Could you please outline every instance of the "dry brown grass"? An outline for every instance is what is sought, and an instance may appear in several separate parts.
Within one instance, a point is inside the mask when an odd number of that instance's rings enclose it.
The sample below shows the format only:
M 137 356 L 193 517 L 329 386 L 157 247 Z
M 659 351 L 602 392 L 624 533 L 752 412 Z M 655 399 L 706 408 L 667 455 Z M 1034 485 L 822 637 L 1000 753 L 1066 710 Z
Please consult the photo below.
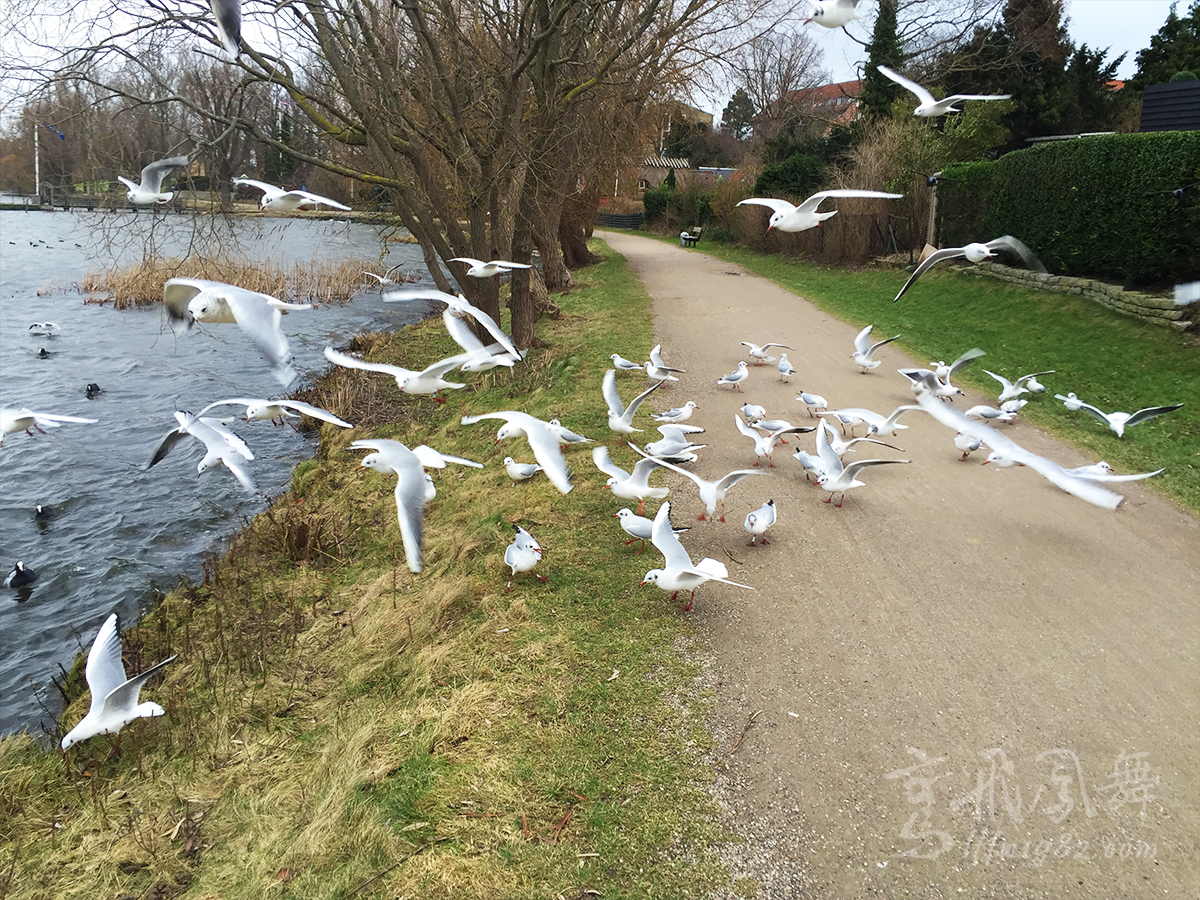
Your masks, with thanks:
M 168 278 L 185 277 L 218 281 L 297 302 L 330 303 L 345 303 L 364 287 L 364 271 L 384 275 L 383 267 L 376 262 L 363 259 L 344 260 L 338 263 L 321 262 L 297 263 L 289 269 L 267 262 L 249 262 L 224 259 L 209 259 L 189 256 L 185 258 L 147 260 L 124 269 L 88 273 L 80 285 L 80 291 L 89 294 L 89 302 L 112 302 L 117 309 L 140 305 L 149 305 L 161 301 L 163 284 Z

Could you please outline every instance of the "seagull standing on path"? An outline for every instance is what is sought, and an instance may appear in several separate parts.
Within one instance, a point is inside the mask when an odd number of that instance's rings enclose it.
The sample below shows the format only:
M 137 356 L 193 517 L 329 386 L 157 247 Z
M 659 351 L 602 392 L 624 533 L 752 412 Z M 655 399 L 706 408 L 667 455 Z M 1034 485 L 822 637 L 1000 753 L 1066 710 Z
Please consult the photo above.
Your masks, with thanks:
M 786 353 L 782 353 L 777 368 L 781 376 L 780 381 L 790 383 L 791 376 L 795 374 L 795 369 L 788 359 Z
M 341 210 L 350 211 L 350 207 L 326 197 L 303 190 L 288 190 L 260 181 L 244 178 L 234 178 L 232 182 L 234 186 L 246 185 L 264 191 L 259 204 L 262 209 L 284 212 L 309 209 L 319 205 L 326 205 Z
M 858 333 L 854 340 L 855 352 L 850 355 L 863 374 L 881 365 L 881 360 L 873 360 L 873 353 L 880 347 L 899 338 L 899 334 L 875 343 L 870 343 L 870 336 L 873 326 L 868 325 Z
M 859 460 L 844 466 L 841 460 L 832 448 L 826 431 L 823 427 L 817 432 L 816 449 L 826 471 L 817 478 L 817 484 L 830 493 L 824 502 L 831 503 L 834 493 L 841 493 L 841 497 L 836 505 L 839 509 L 843 504 L 846 491 L 864 485 L 856 477 L 864 468 L 887 464 L 908 464 L 910 460 L 889 460 L 877 459 Z
M 735 424 L 740 433 L 752 439 L 756 457 L 755 466 L 760 466 L 760 460 L 765 458 L 771 468 L 775 467 L 772 457 L 773 450 L 784 434 L 804 433 L 814 431 L 812 426 L 792 426 L 786 422 L 781 423 L 782 427 L 775 430 L 769 430 L 767 434 L 763 435 L 747 424 L 735 412 L 734 416 Z M 760 423 L 759 427 L 765 427 Z
M 500 260 L 495 260 L 486 262 L 478 259 L 466 257 L 455 257 L 448 261 L 465 263 L 469 266 L 465 275 L 476 278 L 487 278 L 509 273 L 514 269 L 530 269 L 532 265 Z
M 656 345 L 650 350 L 649 359 L 644 365 L 647 376 L 653 380 L 660 381 L 679 381 L 673 373 L 686 374 L 686 370 L 666 366 L 663 362 L 661 356 L 661 345 Z
M 1123 437 L 1125 428 L 1134 426 L 1148 420 L 1181 408 L 1183 404 L 1143 408 L 1132 414 L 1121 412 L 1105 413 L 1096 407 L 1079 400 L 1073 392 L 1065 396 L 1056 394 L 1055 398 L 1063 401 L 1068 410 L 1084 410 L 1102 422 L 1119 437 Z
M 765 536 L 766 530 L 774 525 L 777 519 L 775 504 L 773 499 L 768 501 L 758 509 L 747 514 L 743 524 L 745 529 L 751 536 L 750 546 L 756 546 L 756 541 L 761 535 L 761 543 L 765 545 L 770 543 Z
M 689 401 L 681 407 L 673 408 L 652 417 L 654 421 L 672 424 L 678 424 L 687 421 L 698 407 L 694 401 Z
M 90 707 L 84 718 L 63 737 L 61 747 L 64 752 L 77 743 L 99 734 L 118 734 L 123 727 L 138 718 L 163 716 L 165 711 L 161 706 L 152 702 L 138 702 L 140 690 L 147 681 L 177 657 L 172 656 L 128 680 L 121 657 L 121 643 L 117 617 L 115 613 L 107 618 L 101 627 L 89 652 L 84 674 L 92 697 Z
M 805 405 L 810 417 L 814 416 L 813 409 L 828 410 L 827 402 L 824 397 L 811 393 L 802 391 L 796 399 Z
M 713 580 L 748 589 L 755 589 L 750 586 L 728 580 L 728 571 L 725 565 L 716 560 L 704 558 L 694 565 L 669 521 L 670 503 L 665 501 L 660 507 L 653 522 L 651 541 L 663 556 L 665 563 L 664 568 L 651 570 L 646 573 L 639 586 L 654 583 L 662 590 L 673 593 L 671 599 L 675 600 L 681 591 L 690 590 L 690 598 L 683 611 L 690 611 L 694 601 L 695 590 L 706 581 Z
M 849 198 L 854 197 L 892 199 L 900 199 L 904 195 L 876 191 L 849 189 L 838 189 L 817 192 L 797 206 L 782 200 L 770 198 L 747 198 L 736 205 L 755 205 L 764 206 L 772 210 L 768 226 L 768 231 L 775 229 L 785 232 L 798 232 L 820 226 L 825 220 L 837 214 L 837 210 L 821 213 L 816 210 L 825 198 Z
M 742 392 L 741 383 L 747 379 L 748 375 L 748 369 L 747 364 L 743 361 L 739 361 L 737 368 L 734 372 L 720 377 L 716 382 L 717 385 L 728 384 L 734 386 L 738 392 Z
M 741 344 L 749 349 L 748 353 L 755 361 L 754 365 L 761 365 L 775 361 L 775 358 L 769 354 L 769 349 L 773 347 L 777 347 L 788 350 L 794 350 L 795 348 L 789 346 L 776 343 L 768 343 L 760 346 L 750 342 L 742 341 Z
M 938 249 L 920 263 L 908 280 L 895 297 L 893 302 L 898 301 L 925 272 L 941 261 L 958 258 L 964 258 L 973 263 L 978 263 L 995 257 L 997 251 L 1004 250 L 1010 251 L 1021 259 L 1027 267 L 1035 271 L 1046 273 L 1045 267 L 1023 242 L 1009 235 L 1006 235 L 985 243 L 969 243 L 963 247 Z
M 646 540 L 652 540 L 653 521 L 641 515 L 636 514 L 627 508 L 623 508 L 612 516 L 618 518 L 620 526 L 631 538 L 623 543 L 627 546 L 635 541 L 641 540 L 641 546 L 635 555 L 640 555 L 644 552 Z M 672 528 L 675 534 L 686 532 L 688 528 Z
M 165 176 L 175 169 L 187 165 L 189 161 L 187 156 L 178 156 L 152 162 L 142 169 L 140 183 L 136 183 L 121 176 L 117 176 L 118 180 L 128 187 L 127 200 L 135 206 L 165 205 L 175 196 L 174 192 L 161 192 L 161 186 Z
M 886 66 L 877 65 L 877 71 L 915 95 L 920 101 L 913 114 L 920 117 L 935 117 L 962 110 L 954 107 L 955 103 L 968 100 L 998 100 L 1009 99 L 1012 95 L 953 95 L 941 100 L 936 100 L 930 92 L 922 86 L 901 76 Z

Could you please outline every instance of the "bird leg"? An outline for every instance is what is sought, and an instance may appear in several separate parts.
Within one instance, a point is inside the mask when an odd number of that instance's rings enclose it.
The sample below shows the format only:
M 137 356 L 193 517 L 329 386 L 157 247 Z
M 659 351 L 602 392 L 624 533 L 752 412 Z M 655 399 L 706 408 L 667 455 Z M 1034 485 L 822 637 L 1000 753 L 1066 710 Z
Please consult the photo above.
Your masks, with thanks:
M 46 432 L 39 427 L 36 423 L 35 423 L 30 426 L 31 427 L 26 429 L 25 433 L 30 436 L 32 436 L 32 432 L 30 429 L 36 430 L 40 434 L 46 434 Z
M 645 498 L 640 499 L 637 511 L 637 515 L 643 515 L 645 510 Z
M 433 397 L 434 401 L 440 404 L 444 404 L 448 401 L 444 397 L 435 394 Z
M 761 543 L 764 545 L 771 543 L 764 537 Z
M 693 606 L 695 589 L 693 589 L 690 596 L 687 604 L 682 611 L 686 612 L 691 610 Z
M 841 508 L 843 504 L 845 495 L 844 491 L 842 491 L 839 500 L 835 505 L 837 508 Z
M 671 596 L 671 600 L 674 601 L 677 599 L 679 591 L 674 591 Z
M 961 458 L 960 456 L 960 461 L 964 461 L 968 459 L 969 451 L 963 451 Z
M 645 539 L 641 539 L 642 543 L 640 548 L 635 555 L 640 555 L 644 552 L 645 548 Z
M 544 583 L 548 583 L 548 578 L 540 575 L 533 571 L 535 578 L 537 578 L 539 582 Z

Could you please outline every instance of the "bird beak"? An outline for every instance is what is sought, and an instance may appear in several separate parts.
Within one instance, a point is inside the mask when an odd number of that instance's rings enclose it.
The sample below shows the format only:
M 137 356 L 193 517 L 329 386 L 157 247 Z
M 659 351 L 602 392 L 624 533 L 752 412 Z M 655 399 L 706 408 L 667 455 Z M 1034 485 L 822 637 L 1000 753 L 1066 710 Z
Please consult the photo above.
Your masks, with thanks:
M 982 465 L 986 465 L 990 463 L 990 460 L 985 459 L 982 464 Z
M 644 586 L 649 582 L 644 581 L 641 581 L 639 584 L 639 588 L 640 586 Z

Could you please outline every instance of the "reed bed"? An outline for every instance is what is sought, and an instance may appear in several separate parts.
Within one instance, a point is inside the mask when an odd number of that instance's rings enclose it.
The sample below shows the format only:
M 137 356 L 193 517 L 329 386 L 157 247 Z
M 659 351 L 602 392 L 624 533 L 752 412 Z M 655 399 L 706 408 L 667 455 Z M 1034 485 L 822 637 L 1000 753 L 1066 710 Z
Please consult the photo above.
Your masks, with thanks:
M 126 268 L 89 273 L 80 284 L 80 291 L 90 296 L 88 302 L 104 303 L 111 300 L 117 310 L 161 301 L 163 283 L 169 278 L 184 277 L 223 282 L 291 301 L 324 304 L 349 302 L 370 280 L 362 273 L 369 272 L 383 276 L 386 270 L 377 261 L 358 259 L 329 262 L 296 263 L 290 269 L 268 262 L 251 262 L 227 259 L 189 257 L 146 260 Z

